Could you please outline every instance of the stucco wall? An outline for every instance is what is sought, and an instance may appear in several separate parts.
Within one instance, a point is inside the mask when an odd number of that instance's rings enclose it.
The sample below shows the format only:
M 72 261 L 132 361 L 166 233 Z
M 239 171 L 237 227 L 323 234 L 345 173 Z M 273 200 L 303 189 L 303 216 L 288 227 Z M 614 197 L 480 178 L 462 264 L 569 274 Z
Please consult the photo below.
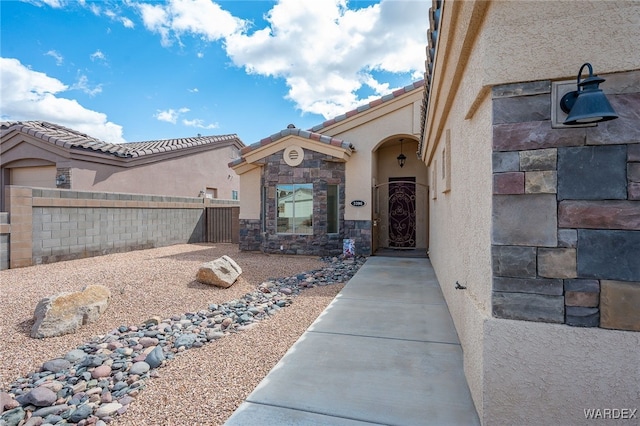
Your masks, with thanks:
M 558 1 L 492 1 L 483 27 L 481 42 L 477 47 L 483 52 L 482 69 L 484 85 L 504 84 L 514 82 L 553 79 L 576 78 L 580 66 L 585 62 L 593 63 L 596 73 L 607 73 L 640 68 L 640 57 L 636 44 L 630 40 L 640 40 L 640 2 L 628 0 L 604 1 L 599 0 L 581 1 L 562 0 Z
M 583 408 L 637 408 L 640 399 L 638 383 L 638 336 L 629 332 L 579 329 L 562 325 L 503 320 L 491 318 L 491 215 L 492 85 L 537 80 L 574 78 L 583 62 L 592 62 L 597 73 L 640 69 L 640 56 L 630 40 L 640 38 L 639 2 L 578 2 L 521 2 L 444 1 L 437 54 L 425 127 L 423 158 L 430 167 L 430 189 L 438 191 L 430 206 L 430 255 L 463 345 L 465 372 L 477 410 L 484 424 L 582 424 L 585 420 Z M 448 130 L 451 138 L 451 194 L 441 194 L 442 182 L 432 180 L 432 170 L 438 174 Z M 467 290 L 453 290 L 456 281 L 466 286 Z
M 261 201 L 261 190 L 262 192 L 261 180 L 262 168 L 258 167 L 243 174 L 240 179 L 240 191 L 243 195 L 240 199 L 240 219 L 260 219 Z
M 400 137 L 405 136 L 419 138 L 419 121 L 416 116 L 420 109 L 420 101 L 423 92 L 418 91 L 389 102 L 382 108 L 369 113 L 365 112 L 349 121 L 322 130 L 323 133 L 352 143 L 355 147 L 356 151 L 346 164 L 346 197 L 345 220 L 371 220 L 371 209 L 366 209 L 350 206 L 350 201 L 357 199 L 366 201 L 367 205 L 371 206 L 371 191 L 374 166 L 373 162 L 372 153 L 382 142 L 392 137 Z M 416 156 L 411 152 L 404 152 L 407 157 Z
M 577 425 L 594 423 L 601 424 L 638 424 L 640 417 L 640 333 L 606 330 L 595 328 L 578 328 L 561 325 L 497 319 L 486 322 L 483 332 L 484 336 L 485 402 L 483 421 L 485 425 L 517 424 L 522 425 Z M 586 420 L 584 409 L 639 409 L 635 420 Z
M 39 166 L 54 166 L 57 170 L 54 174 L 44 173 L 36 186 L 56 188 L 55 176 L 63 173 L 68 174 L 68 181 L 59 188 L 87 191 L 102 191 L 174 196 L 197 197 L 202 189 L 217 188 L 218 199 L 232 199 L 232 190 L 239 190 L 239 178 L 228 165 L 235 155 L 237 150 L 231 146 L 224 146 L 217 149 L 205 149 L 199 148 L 187 149 L 178 153 L 174 152 L 154 154 L 130 160 L 117 159 L 113 157 L 75 150 L 72 154 L 57 145 L 49 145 L 31 136 L 19 133 L 3 141 L 2 170 L 8 170 Z M 2 185 L 30 184 L 28 182 L 14 182 L 3 173 L 0 180 Z
M 225 147 L 218 150 L 205 151 L 130 168 L 119 167 L 96 163 L 72 161 L 71 166 L 72 189 L 79 190 L 122 192 L 176 196 L 184 196 L 197 197 L 200 191 L 208 187 L 217 189 L 218 199 L 232 199 L 232 190 L 239 190 L 239 177 L 227 165 L 232 158 L 232 151 L 230 147 Z
M 491 164 L 490 127 L 485 121 L 491 117 L 490 102 L 486 101 L 472 120 L 455 120 L 456 114 L 451 115 L 452 119 L 445 126 L 446 130 L 430 165 L 430 176 L 436 180 L 430 182 L 430 257 L 464 349 L 465 373 L 477 407 L 482 407 L 483 367 L 483 349 L 482 322 L 490 316 L 491 302 L 491 261 L 490 257 L 491 201 Z M 445 184 L 442 174 L 442 153 L 448 132 L 450 136 L 451 158 L 451 192 L 442 192 Z M 456 282 L 468 289 L 455 290 Z M 462 108 L 464 104 L 460 103 L 453 108 Z

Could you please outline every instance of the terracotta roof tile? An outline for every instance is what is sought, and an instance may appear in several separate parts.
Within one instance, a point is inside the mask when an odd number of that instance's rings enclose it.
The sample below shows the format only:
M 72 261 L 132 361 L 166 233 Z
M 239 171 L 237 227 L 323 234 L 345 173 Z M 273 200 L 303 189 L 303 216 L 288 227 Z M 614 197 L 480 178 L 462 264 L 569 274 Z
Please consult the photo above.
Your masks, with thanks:
M 157 153 L 173 151 L 203 145 L 213 145 L 226 142 L 236 142 L 244 146 L 236 134 L 213 136 L 201 136 L 194 138 L 187 138 L 147 141 L 118 144 L 108 143 L 75 130 L 59 125 L 43 121 L 25 121 L 21 122 L 2 122 L 0 126 L 2 137 L 14 130 L 23 132 L 50 143 L 69 149 L 76 149 L 96 151 L 122 158 L 134 158 Z
M 330 145 L 337 146 L 347 150 L 355 150 L 355 148 L 348 142 L 339 139 L 324 135 L 311 131 L 294 128 L 287 128 L 255 143 L 241 149 L 241 155 L 243 156 L 252 151 L 275 142 L 287 136 L 292 135 L 307 139 L 316 141 Z M 229 163 L 229 168 L 243 163 L 246 161 L 244 156 Z

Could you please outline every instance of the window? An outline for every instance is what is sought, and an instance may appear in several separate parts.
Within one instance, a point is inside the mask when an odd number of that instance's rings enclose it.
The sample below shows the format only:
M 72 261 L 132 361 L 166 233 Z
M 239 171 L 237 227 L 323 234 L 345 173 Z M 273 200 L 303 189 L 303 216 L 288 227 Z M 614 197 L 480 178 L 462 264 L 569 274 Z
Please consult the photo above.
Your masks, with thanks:
M 433 160 L 433 165 L 431 171 L 431 180 L 430 184 L 431 198 L 434 200 L 438 199 L 437 198 L 437 187 L 438 171 L 437 160 Z
M 313 184 L 292 184 L 290 185 L 277 185 L 277 192 L 276 196 L 277 202 L 277 233 L 304 234 L 312 234 L 313 230 Z
M 238 200 L 238 191 L 236 190 L 232 190 L 232 200 Z
M 217 199 L 218 197 L 218 192 L 217 188 L 206 187 L 205 197 L 209 199 Z
M 261 217 L 262 229 L 261 227 L 262 232 L 267 232 L 267 216 L 268 218 L 267 210 L 268 190 L 267 186 L 262 188 L 261 197 Z
M 339 225 L 339 210 L 338 189 L 338 185 L 328 185 L 327 192 L 327 233 L 338 233 Z
M 450 129 L 446 129 L 446 135 L 445 142 L 442 154 L 442 173 L 443 187 L 442 192 L 445 193 L 451 191 L 451 135 Z

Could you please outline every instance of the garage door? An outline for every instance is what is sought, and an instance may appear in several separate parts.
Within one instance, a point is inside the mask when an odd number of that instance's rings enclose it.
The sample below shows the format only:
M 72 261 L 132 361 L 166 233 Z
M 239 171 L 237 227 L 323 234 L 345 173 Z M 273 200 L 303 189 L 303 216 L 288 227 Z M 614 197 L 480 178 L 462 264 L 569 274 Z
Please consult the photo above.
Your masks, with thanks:
M 32 167 L 10 168 L 10 184 L 23 186 L 47 188 L 55 188 L 56 168 L 55 166 L 36 166 Z

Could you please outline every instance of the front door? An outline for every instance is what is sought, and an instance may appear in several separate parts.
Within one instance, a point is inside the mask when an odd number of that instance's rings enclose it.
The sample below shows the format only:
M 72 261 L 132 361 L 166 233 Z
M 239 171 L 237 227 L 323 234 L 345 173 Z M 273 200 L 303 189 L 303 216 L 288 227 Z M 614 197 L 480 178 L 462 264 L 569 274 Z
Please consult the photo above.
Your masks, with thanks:
M 388 199 L 389 217 L 389 247 L 396 248 L 416 248 L 416 192 L 415 177 L 403 177 L 401 178 L 389 178 L 389 195 Z

